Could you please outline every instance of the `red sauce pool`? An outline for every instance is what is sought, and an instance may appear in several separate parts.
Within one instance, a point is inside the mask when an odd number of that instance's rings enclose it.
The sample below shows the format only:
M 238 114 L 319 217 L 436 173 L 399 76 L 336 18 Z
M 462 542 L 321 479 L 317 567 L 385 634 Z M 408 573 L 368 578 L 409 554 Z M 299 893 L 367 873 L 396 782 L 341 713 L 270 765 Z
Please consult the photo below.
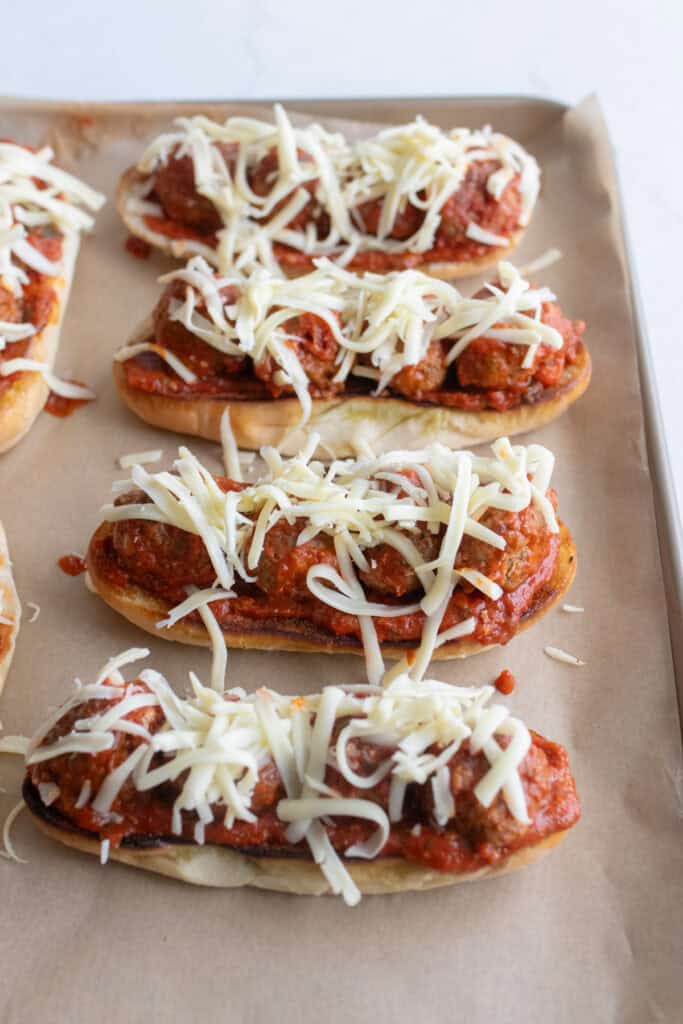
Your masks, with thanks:
M 129 235 L 125 243 L 125 247 L 128 252 L 136 258 L 142 260 L 148 259 L 151 253 L 151 245 L 144 240 L 133 235 Z
M 510 695 L 514 690 L 516 683 L 515 677 L 513 675 L 509 670 L 505 669 L 500 672 L 494 683 L 497 690 L 504 695 Z
M 66 574 L 73 577 L 80 575 L 86 571 L 86 562 L 84 558 L 78 555 L 72 554 L 68 554 L 63 556 L 58 560 L 57 564 L 62 571 Z

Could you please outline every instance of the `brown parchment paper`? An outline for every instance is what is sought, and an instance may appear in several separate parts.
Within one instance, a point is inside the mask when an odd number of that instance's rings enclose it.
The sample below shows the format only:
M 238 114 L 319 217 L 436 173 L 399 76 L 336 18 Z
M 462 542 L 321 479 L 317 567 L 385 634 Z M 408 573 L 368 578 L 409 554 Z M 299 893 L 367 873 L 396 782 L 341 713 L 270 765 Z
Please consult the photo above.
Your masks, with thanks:
M 424 894 L 367 898 L 353 911 L 334 898 L 295 898 L 252 891 L 201 890 L 69 852 L 39 835 L 25 817 L 16 826 L 13 843 L 28 865 L 0 861 L 0 1017 L 3 1022 L 272 1021 L 482 1021 L 641 1022 L 680 1020 L 683 987 L 680 733 L 637 374 L 612 160 L 602 116 L 594 99 L 570 111 L 531 100 L 321 104 L 322 111 L 375 121 L 404 119 L 420 109 L 446 126 L 489 122 L 525 141 L 543 164 L 545 188 L 518 263 L 558 245 L 566 258 L 537 277 L 556 289 L 567 314 L 586 319 L 596 374 L 589 392 L 563 419 L 526 439 L 542 441 L 556 452 L 561 513 L 576 535 L 580 570 L 569 600 L 586 608 L 584 616 L 555 611 L 508 647 L 463 663 L 438 664 L 433 674 L 452 681 L 484 683 L 509 666 L 519 681 L 509 704 L 533 727 L 568 746 L 582 799 L 583 819 L 557 851 L 527 871 L 498 880 Z M 54 566 L 61 554 L 84 550 L 123 453 L 162 446 L 168 465 L 180 439 L 143 425 L 117 403 L 110 380 L 110 355 L 156 300 L 163 258 L 139 262 L 127 254 L 112 198 L 118 174 L 137 156 L 145 139 L 165 128 L 178 105 L 72 108 L 7 101 L 0 109 L 0 134 L 34 143 L 50 137 L 63 163 L 110 196 L 93 236 L 83 242 L 57 366 L 96 387 L 99 400 L 64 422 L 43 414 L 25 441 L 0 460 L 0 515 L 7 528 L 20 595 L 42 608 L 34 625 L 26 614 L 0 711 L 6 732 L 27 734 L 66 694 L 75 675 L 88 680 L 108 656 L 132 645 L 150 645 L 154 664 L 184 689 L 190 666 L 208 676 L 209 653 L 149 638 L 127 624 Z M 362 681 L 361 659 L 233 652 L 229 667 L 231 684 L 311 691 L 334 681 Z M 0 760 L 0 815 L 14 806 L 22 776 L 20 758 Z M 559 645 L 586 659 L 581 670 L 555 663 L 542 654 L 545 643 Z M 192 446 L 219 468 L 217 446 L 193 442 Z

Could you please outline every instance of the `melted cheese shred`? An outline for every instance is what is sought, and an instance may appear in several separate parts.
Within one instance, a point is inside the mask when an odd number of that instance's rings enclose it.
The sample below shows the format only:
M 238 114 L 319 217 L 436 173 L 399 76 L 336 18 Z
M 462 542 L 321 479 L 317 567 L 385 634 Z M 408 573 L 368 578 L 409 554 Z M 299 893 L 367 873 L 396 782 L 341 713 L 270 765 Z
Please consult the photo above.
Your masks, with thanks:
M 495 688 L 458 687 L 434 680 L 415 681 L 403 674 L 384 688 L 331 686 L 318 695 L 290 698 L 262 688 L 250 696 L 237 687 L 221 695 L 191 676 L 192 696 L 180 699 L 163 676 L 154 670 L 143 670 L 135 683 L 107 677 L 107 666 L 95 684 L 80 685 L 28 744 L 25 763 L 34 766 L 75 751 L 95 755 L 113 748 L 121 731 L 134 733 L 140 741 L 131 754 L 105 777 L 96 793 L 84 782 L 77 806 L 91 806 L 103 823 L 120 820 L 111 809 L 124 785 L 144 793 L 181 779 L 172 814 L 174 834 L 182 834 L 182 814 L 196 815 L 195 841 L 202 845 L 206 826 L 217 819 L 230 829 L 236 821 L 255 822 L 250 806 L 261 769 L 274 762 L 287 794 L 276 807 L 278 818 L 288 824 L 288 840 L 294 845 L 305 840 L 332 890 L 353 906 L 361 895 L 344 864 L 345 857 L 373 860 L 380 854 L 389 836 L 390 822 L 402 820 L 404 791 L 412 782 L 433 787 L 435 821 L 444 828 L 456 813 L 448 776 L 448 763 L 466 741 L 473 753 L 482 752 L 490 766 L 474 789 L 475 798 L 486 808 L 500 795 L 512 817 L 524 824 L 530 823 L 519 769 L 532 742 L 526 726 L 500 705 L 488 705 Z M 390 814 L 371 800 L 341 796 L 324 783 L 327 764 L 333 764 L 349 785 L 367 790 L 388 776 L 391 788 Z M 369 838 L 339 855 L 330 842 L 324 823 L 331 817 L 360 819 L 374 825 Z M 371 776 L 361 776 L 349 766 L 349 744 L 357 737 L 387 747 L 387 757 Z M 105 699 L 116 702 L 103 711 L 76 720 L 72 732 L 45 746 L 43 740 L 56 721 L 89 701 Z M 162 725 L 151 734 L 127 717 L 143 708 L 160 708 Z M 145 651 L 130 651 L 117 664 L 143 657 Z
M 547 495 L 554 463 L 553 453 L 539 445 L 512 446 L 506 437 L 495 442 L 489 457 L 453 451 L 438 443 L 420 451 L 403 451 L 354 459 L 336 460 L 327 466 L 312 458 L 319 438 L 312 434 L 303 452 L 286 460 L 274 448 L 261 449 L 266 471 L 259 481 L 243 485 L 242 490 L 224 492 L 210 473 L 187 448 L 181 447 L 172 472 L 151 473 L 139 464 L 132 468 L 131 481 L 150 501 L 104 507 L 105 521 L 144 519 L 170 525 L 200 536 L 215 572 L 216 586 L 192 594 L 157 625 L 163 629 L 210 602 L 234 598 L 236 581 L 253 582 L 269 531 L 279 522 L 302 524 L 296 543 L 301 545 L 322 534 L 333 540 L 337 566 L 316 563 L 308 571 L 306 583 L 311 595 L 329 606 L 359 619 L 369 681 L 375 684 L 384 676 L 384 666 L 373 619 L 425 612 L 424 632 L 409 673 L 416 681 L 424 675 L 436 647 L 445 640 L 473 634 L 477 622 L 473 616 L 439 633 L 455 588 L 465 579 L 494 601 L 500 596 L 500 587 L 478 570 L 453 571 L 464 536 L 470 536 L 499 550 L 505 548 L 505 539 L 479 522 L 488 509 L 520 511 L 532 504 L 538 507 L 550 532 L 558 533 L 558 523 Z M 391 546 L 413 566 L 423 595 L 410 603 L 388 604 L 368 600 L 357 574 L 370 566 L 364 552 L 380 543 Z M 420 530 L 442 535 L 438 557 L 427 565 L 413 542 Z M 215 646 L 219 631 L 215 621 L 206 620 Z M 217 671 L 215 681 L 220 690 L 221 678 Z M 222 424 L 227 436 L 229 420 Z
M 272 123 L 236 116 L 221 124 L 202 116 L 176 118 L 174 131 L 159 136 L 148 147 L 137 166 L 144 179 L 133 189 L 128 201 L 131 213 L 163 216 L 163 209 L 150 199 L 156 170 L 172 157 L 191 157 L 197 192 L 212 203 L 223 221 L 215 250 L 204 243 L 187 240 L 186 250 L 206 256 L 222 269 L 234 265 L 242 267 L 260 263 L 276 267 L 272 244 L 280 243 L 303 253 L 338 257 L 343 264 L 364 250 L 425 253 L 433 248 L 444 205 L 461 186 L 469 169 L 479 162 L 492 160 L 499 165 L 486 179 L 487 192 L 498 202 L 509 182 L 516 177 L 521 198 L 520 227 L 527 226 L 540 189 L 540 171 L 535 159 L 513 140 L 486 127 L 478 132 L 460 128 L 447 132 L 419 117 L 412 123 L 386 129 L 371 138 L 350 142 L 340 133 L 330 133 L 318 124 L 294 127 L 284 109 L 276 103 Z M 409 203 L 424 215 L 420 225 L 408 239 L 396 240 L 390 237 L 397 218 Z M 270 154 L 278 155 L 271 173 L 266 177 L 264 195 L 257 194 L 249 184 L 249 171 Z M 294 218 L 311 202 L 315 212 L 325 212 L 329 225 L 326 237 L 319 238 L 313 221 L 297 228 Z M 375 234 L 364 232 L 358 209 L 363 203 L 382 199 L 381 213 Z M 472 220 L 466 235 L 489 246 L 499 246 L 509 241 L 484 231 Z
M 351 375 L 369 377 L 377 382 L 374 394 L 380 395 L 398 372 L 423 360 L 432 341 L 449 341 L 447 360 L 450 365 L 475 339 L 486 336 L 504 343 L 525 346 L 530 367 L 540 344 L 557 350 L 563 347 L 563 335 L 542 320 L 543 305 L 557 298 L 548 288 L 533 288 L 510 262 L 500 262 L 497 282 L 486 284 L 484 297 L 467 298 L 453 285 L 412 269 L 385 274 L 354 274 L 325 259 L 316 260 L 313 272 L 289 281 L 265 268 L 255 269 L 247 276 L 234 272 L 218 277 L 207 261 L 197 255 L 183 267 L 160 278 L 162 283 L 179 282 L 185 286 L 185 300 L 170 299 L 169 318 L 182 324 L 190 334 L 225 355 L 251 358 L 256 363 L 268 356 L 278 365 L 282 383 L 292 388 L 301 401 L 303 423 L 310 416 L 309 378 L 297 354 L 298 316 L 310 313 L 324 322 L 339 345 L 335 383 L 343 383 Z M 123 347 L 114 358 L 122 362 L 144 351 L 154 351 L 188 384 L 197 378 L 181 359 L 153 340 Z

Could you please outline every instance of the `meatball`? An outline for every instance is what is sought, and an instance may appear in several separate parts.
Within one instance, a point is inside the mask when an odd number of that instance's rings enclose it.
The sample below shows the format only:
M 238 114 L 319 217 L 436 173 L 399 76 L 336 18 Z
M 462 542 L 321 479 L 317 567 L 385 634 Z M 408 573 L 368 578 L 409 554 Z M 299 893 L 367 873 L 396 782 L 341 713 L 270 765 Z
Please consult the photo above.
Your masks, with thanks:
M 299 535 L 304 527 L 302 522 L 289 523 L 281 519 L 267 532 L 256 572 L 257 584 L 268 595 L 298 598 L 311 596 L 306 581 L 308 571 L 313 565 L 326 564 L 337 568 L 337 561 L 332 538 L 326 534 L 320 534 L 304 544 L 296 545 Z
M 309 222 L 316 222 L 318 237 L 323 237 L 329 231 L 329 217 L 315 198 L 315 194 L 319 184 L 318 179 L 310 179 L 301 185 L 310 195 L 309 202 L 286 224 L 287 228 L 294 230 L 303 230 Z M 273 149 L 249 170 L 249 185 L 258 196 L 265 197 L 272 191 L 279 169 L 279 157 L 276 149 Z M 284 207 L 291 198 L 291 193 L 282 198 L 268 215 L 268 219 L 274 218 Z M 305 165 L 313 159 L 301 149 L 297 151 L 300 162 Z
M 387 542 L 365 550 L 370 569 L 358 572 L 358 576 L 368 589 L 399 598 L 417 589 L 420 585 L 416 572 L 399 552 Z M 441 543 L 441 534 L 429 532 L 425 526 L 419 526 L 415 532 L 411 532 L 408 536 L 423 557 L 423 562 L 430 562 L 438 556 Z
M 334 382 L 333 378 L 338 369 L 337 360 L 339 345 L 325 321 L 313 314 L 303 313 L 298 316 L 286 321 L 282 328 L 289 336 L 286 343 L 293 350 L 300 362 L 309 380 L 309 391 L 313 397 L 327 397 L 335 394 L 344 387 L 343 382 Z M 277 376 L 281 371 L 281 367 L 270 354 L 266 353 L 254 366 L 255 375 L 264 382 L 273 397 L 294 393 L 294 388 L 290 385 L 279 382 Z
M 455 802 L 454 826 L 475 848 L 484 844 L 490 844 L 498 848 L 512 845 L 523 836 L 529 826 L 516 820 L 510 813 L 501 792 L 496 797 L 488 808 L 484 807 L 474 794 L 475 787 L 491 766 L 483 753 L 472 755 L 468 745 L 463 745 L 450 762 L 451 791 Z M 525 791 L 528 815 L 533 820 L 552 795 L 553 769 L 545 752 L 540 746 L 533 743 L 520 767 L 520 773 Z
M 154 177 L 154 190 L 165 213 L 169 219 L 203 233 L 210 234 L 220 229 L 223 222 L 219 212 L 211 201 L 197 192 L 195 181 L 193 160 L 190 155 L 179 157 L 175 155 L 176 150 L 170 154 L 168 158 L 156 171 Z
M 156 341 L 173 351 L 200 379 L 238 373 L 244 367 L 245 357 L 226 355 L 193 334 L 179 321 L 170 318 L 169 309 L 172 301 L 184 302 L 188 285 L 179 279 L 169 283 L 160 298 L 154 312 L 154 330 Z M 228 302 L 231 294 L 226 288 L 223 298 Z M 200 305 L 199 312 L 206 316 L 206 312 Z
M 146 520 L 129 519 L 116 522 L 113 527 L 112 542 L 118 564 L 125 570 L 131 582 L 152 593 L 165 594 L 181 600 L 185 597 L 184 589 L 188 584 L 202 588 L 213 586 L 216 574 L 203 542 L 199 536 L 172 526 Z
M 475 161 L 470 165 L 458 190 L 449 198 L 441 209 L 440 222 L 436 240 L 438 245 L 451 245 L 467 240 L 467 226 L 472 222 L 482 228 L 495 234 L 505 235 L 517 230 L 521 208 L 521 200 L 516 179 L 509 182 L 498 201 L 487 191 L 487 180 L 501 166 L 496 160 L 485 161 Z
M 414 235 L 422 225 L 426 213 L 409 203 L 405 203 L 396 213 L 393 225 L 388 237 L 395 240 L 406 240 Z M 384 199 L 374 199 L 361 204 L 355 210 L 356 219 L 359 220 L 365 233 L 372 235 L 378 235 L 380 218 L 382 214 Z
M 429 393 L 439 389 L 443 384 L 447 371 L 444 348 L 440 340 L 432 340 L 423 359 L 417 363 L 403 368 L 392 379 L 389 386 L 391 390 L 400 394 L 407 398 L 419 401 Z
M 140 742 L 139 738 L 122 731 L 115 731 L 113 747 L 95 754 L 67 754 L 30 766 L 28 772 L 33 784 L 48 783 L 56 784 L 60 789 L 55 808 L 72 808 L 79 796 L 84 779 L 89 778 L 94 795 L 110 773 L 126 760 Z M 106 712 L 119 701 L 99 699 L 75 707 L 63 715 L 42 741 L 41 746 L 48 747 L 70 733 L 78 720 Z M 134 709 L 125 716 L 126 720 L 133 722 L 153 733 L 160 728 L 164 720 L 164 713 L 158 705 Z M 122 792 L 133 789 L 132 781 L 128 780 Z M 113 806 L 119 806 L 120 796 Z M 137 683 L 144 690 L 144 684 Z
M 512 591 L 521 585 L 537 568 L 546 554 L 549 536 L 543 515 L 534 504 L 517 513 L 490 508 L 480 519 L 480 523 L 504 538 L 507 546 L 500 550 L 483 541 L 464 535 L 455 564 L 456 568 L 476 569 L 501 586 L 504 591 Z M 550 491 L 549 496 L 554 502 L 554 493 Z
M 559 350 L 554 350 L 544 345 L 539 347 L 534 363 L 534 379 L 539 381 L 544 387 L 549 388 L 555 387 L 559 384 L 566 364 L 573 364 L 576 360 L 578 351 L 586 325 L 583 321 L 572 321 L 565 317 L 557 303 L 545 303 L 543 307 L 542 318 L 545 323 L 559 331 L 563 338 L 563 348 Z
M 494 390 L 522 387 L 529 383 L 533 374 L 533 367 L 526 369 L 521 366 L 527 351 L 525 346 L 509 344 L 482 336 L 472 341 L 456 361 L 457 376 L 460 386 Z
M 385 745 L 378 744 L 358 737 L 353 737 L 346 744 L 346 757 L 352 772 L 363 777 L 371 776 L 391 755 L 392 751 Z M 371 793 L 372 802 L 388 809 L 391 782 L 391 773 L 370 790 L 366 788 L 357 787 L 347 780 L 335 766 L 327 765 L 324 782 L 345 798 L 368 799 Z M 332 740 L 332 747 L 336 746 L 337 739 L 344 726 L 348 723 L 348 719 L 341 719 L 336 723 Z
M 523 369 L 522 364 L 528 350 L 525 346 L 509 344 L 485 337 L 474 339 L 455 362 L 459 386 L 493 390 L 511 389 L 520 390 L 536 379 L 545 387 L 554 387 L 559 384 L 566 363 L 575 361 L 577 348 L 586 325 L 581 321 L 573 322 L 564 317 L 560 308 L 555 303 L 545 303 L 542 308 L 542 322 L 558 330 L 563 339 L 563 347 L 556 350 L 543 343 L 538 347 L 531 367 Z M 486 297 L 488 292 L 482 291 L 476 297 Z M 503 322 L 496 327 L 507 326 Z

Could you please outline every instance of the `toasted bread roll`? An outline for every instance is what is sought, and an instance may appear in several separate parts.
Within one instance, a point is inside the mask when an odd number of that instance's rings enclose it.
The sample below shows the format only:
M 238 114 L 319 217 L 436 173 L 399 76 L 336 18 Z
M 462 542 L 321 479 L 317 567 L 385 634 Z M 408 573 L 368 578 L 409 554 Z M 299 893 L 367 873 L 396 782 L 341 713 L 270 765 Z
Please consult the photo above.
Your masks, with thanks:
M 163 676 L 147 669 L 127 684 L 118 669 L 148 653 L 134 649 L 111 660 L 94 684 L 82 685 L 46 723 L 27 746 L 24 799 L 42 831 L 70 847 L 195 884 L 222 887 L 246 885 L 298 894 L 339 893 L 350 906 L 367 894 L 420 890 L 498 875 L 530 863 L 557 843 L 579 817 L 579 805 L 565 750 L 528 729 L 502 707 L 486 707 L 494 688 L 461 688 L 400 675 L 384 687 L 330 686 L 317 695 L 290 698 L 262 688 L 251 696 L 238 689 L 222 694 L 195 681 L 193 698 L 179 699 Z
M 568 529 L 556 518 L 556 497 L 550 486 L 554 456 L 540 445 L 512 447 L 506 438 L 494 443 L 492 457 L 453 452 L 438 444 L 417 452 L 402 451 L 364 459 L 335 461 L 329 468 L 310 457 L 320 441 L 312 435 L 304 452 L 285 461 L 276 451 L 263 449 L 269 470 L 253 483 L 239 482 L 240 464 L 231 464 L 232 479 L 214 478 L 192 453 L 182 448 L 174 466 L 177 476 L 133 466 L 132 481 L 139 490 L 117 498 L 91 540 L 87 556 L 90 586 L 113 608 L 144 629 L 183 643 L 365 655 L 369 679 L 376 683 L 384 672 L 383 657 L 398 658 L 423 675 L 432 657 L 463 657 L 507 641 L 546 612 L 569 588 L 576 569 L 576 552 Z M 226 438 L 226 453 L 235 452 L 234 442 Z
M 79 207 L 97 210 L 104 201 L 103 197 L 51 163 L 52 153 L 48 148 L 37 152 L 10 142 L 0 142 L 0 216 L 6 233 L 0 244 L 0 265 L 2 272 L 0 283 L 0 453 L 9 450 L 26 434 L 45 403 L 51 387 L 62 396 L 86 400 L 94 396 L 87 388 L 57 380 L 52 374 L 78 251 L 80 232 L 92 227 L 92 217 Z
M 353 141 L 326 132 L 317 124 L 294 128 L 281 105 L 275 104 L 273 124 L 237 117 L 220 124 L 203 117 L 177 120 L 174 130 L 152 141 L 136 166 L 129 168 L 120 179 L 116 204 L 131 234 L 179 259 L 201 254 L 221 268 L 259 263 L 277 264 L 288 276 L 308 271 L 317 256 L 341 257 L 350 269 L 380 271 L 417 267 L 445 280 L 476 273 L 513 251 L 530 220 L 541 182 L 537 163 L 517 142 L 497 133 L 456 128 L 448 133 L 418 118 L 414 123 L 386 129 L 370 139 Z
M 285 454 L 295 454 L 306 442 L 306 428 L 320 434 L 320 457 L 344 457 L 368 448 L 377 451 L 419 448 L 435 441 L 456 448 L 534 429 L 562 414 L 587 389 L 592 364 L 583 338 L 584 322 L 567 320 L 549 289 L 532 287 L 510 263 L 500 263 L 497 280 L 469 299 L 453 287 L 411 270 L 387 275 L 356 275 L 322 260 L 313 272 L 293 282 L 261 269 L 251 276 L 219 275 L 200 257 L 195 257 L 183 268 L 161 278 L 166 285 L 153 313 L 114 357 L 114 379 L 122 400 L 144 420 L 167 429 L 219 440 L 221 415 L 228 409 L 238 446 L 252 449 L 273 443 Z

